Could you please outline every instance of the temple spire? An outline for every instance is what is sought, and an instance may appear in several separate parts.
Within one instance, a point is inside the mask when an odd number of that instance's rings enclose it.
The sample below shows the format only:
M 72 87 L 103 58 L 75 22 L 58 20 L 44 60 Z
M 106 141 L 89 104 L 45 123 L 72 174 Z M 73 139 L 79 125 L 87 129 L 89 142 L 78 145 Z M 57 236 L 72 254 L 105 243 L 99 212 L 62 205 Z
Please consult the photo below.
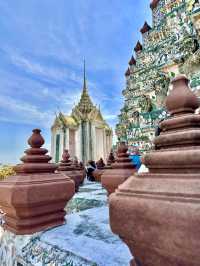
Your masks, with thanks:
M 86 91 L 87 90 L 86 77 L 86 68 L 85 64 L 86 66 L 85 62 L 85 58 L 84 61 L 84 79 L 83 90 Z
M 92 102 L 88 93 L 86 77 L 86 71 L 85 62 L 85 58 L 84 61 L 84 79 L 83 88 L 80 101 L 79 102 L 77 106 L 77 107 L 81 113 L 90 113 L 94 107 L 93 103 Z

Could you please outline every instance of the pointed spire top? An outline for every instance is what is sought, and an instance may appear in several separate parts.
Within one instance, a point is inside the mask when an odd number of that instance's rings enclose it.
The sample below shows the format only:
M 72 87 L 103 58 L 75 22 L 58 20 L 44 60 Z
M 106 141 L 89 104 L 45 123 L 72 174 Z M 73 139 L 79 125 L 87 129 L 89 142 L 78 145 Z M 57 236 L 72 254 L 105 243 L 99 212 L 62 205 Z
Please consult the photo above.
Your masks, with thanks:
M 136 61 L 134 57 L 132 55 L 130 62 L 129 60 L 129 65 L 132 66 L 132 65 L 136 65 Z
M 130 76 L 130 70 L 128 66 L 127 72 L 126 70 L 125 75 L 126 77 Z
M 152 0 L 150 6 L 150 7 L 152 10 L 156 8 L 160 0 Z
M 143 47 L 142 46 L 140 42 L 138 41 L 134 49 L 136 53 L 141 51 Z
M 83 88 L 80 101 L 79 102 L 77 106 L 75 106 L 75 108 L 77 107 L 81 113 L 90 113 L 94 107 L 89 95 L 87 87 L 86 76 L 86 71 L 85 62 L 85 58 L 84 60 L 84 79 Z
M 86 77 L 86 70 L 85 57 L 84 60 L 84 79 L 83 90 L 87 90 Z
M 150 29 L 151 31 L 151 28 L 147 22 L 145 20 L 145 22 L 143 26 L 140 31 L 142 34 L 143 34 L 149 31 Z

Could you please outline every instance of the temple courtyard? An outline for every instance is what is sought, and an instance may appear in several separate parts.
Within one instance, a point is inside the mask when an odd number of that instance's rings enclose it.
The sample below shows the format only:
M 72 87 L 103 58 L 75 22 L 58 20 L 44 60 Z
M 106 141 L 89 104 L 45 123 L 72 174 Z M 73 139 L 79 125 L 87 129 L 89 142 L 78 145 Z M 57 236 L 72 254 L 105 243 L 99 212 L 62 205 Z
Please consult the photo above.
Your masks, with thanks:
M 0 1 L 1 56 L 0 126 L 0 266 L 200 266 L 200 85 L 200 0 L 162 0 L 132 1 L 24 1 L 8 1 Z M 128 60 L 127 70 L 124 68 Z
M 69 203 L 67 209 L 68 214 L 66 218 L 68 224 L 30 236 L 17 236 L 11 233 L 5 235 L 1 234 L 0 241 L 1 248 L 0 255 L 1 266 L 13 265 L 13 255 L 17 257 L 14 265 L 21 266 L 43 266 L 41 265 L 55 266 L 128 266 L 131 258 L 131 255 L 126 245 L 115 235 L 111 231 L 109 223 L 109 212 L 106 192 L 99 183 L 85 181 L 84 185 L 82 186 Z

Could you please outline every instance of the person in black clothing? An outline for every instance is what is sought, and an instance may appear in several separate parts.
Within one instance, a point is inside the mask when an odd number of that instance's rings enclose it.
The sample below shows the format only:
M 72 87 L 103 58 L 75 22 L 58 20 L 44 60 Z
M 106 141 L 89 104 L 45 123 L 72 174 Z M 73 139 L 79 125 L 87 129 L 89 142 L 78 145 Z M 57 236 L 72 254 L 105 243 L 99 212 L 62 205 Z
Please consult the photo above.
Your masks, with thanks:
M 155 137 L 157 137 L 161 134 L 162 130 L 160 126 L 160 124 L 163 120 L 164 122 L 164 119 L 161 119 L 155 129 Z
M 91 160 L 92 161 L 88 161 L 88 163 L 86 167 L 86 175 L 88 180 L 94 182 L 95 180 L 94 175 L 93 177 L 93 172 L 95 171 L 97 167 L 96 168 L 96 164 L 95 162 Z

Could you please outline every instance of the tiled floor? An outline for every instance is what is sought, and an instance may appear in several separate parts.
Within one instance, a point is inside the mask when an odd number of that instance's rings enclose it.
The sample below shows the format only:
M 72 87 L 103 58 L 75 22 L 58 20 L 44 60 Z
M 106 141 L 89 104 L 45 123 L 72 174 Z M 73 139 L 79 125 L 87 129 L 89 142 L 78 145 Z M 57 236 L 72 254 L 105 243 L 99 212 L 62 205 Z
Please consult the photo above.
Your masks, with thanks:
M 131 258 L 130 252 L 125 244 L 116 236 L 112 233 L 109 224 L 109 217 L 106 191 L 97 183 L 86 182 L 80 189 L 80 192 L 75 195 L 67 207 L 68 213 L 66 217 L 67 221 L 65 225 L 54 228 L 44 232 L 29 236 L 17 236 L 9 232 L 5 232 L 1 231 L 0 244 L 0 266 L 10 266 L 17 265 L 17 262 L 24 266 L 129 266 L 129 262 Z
M 75 195 L 70 205 L 72 208 L 73 213 L 67 216 L 67 224 L 44 233 L 43 234 L 40 239 L 50 244 L 55 245 L 60 248 L 66 250 L 95 263 L 100 266 L 128 266 L 131 256 L 127 247 L 123 244 L 119 238 L 112 233 L 109 224 L 109 218 L 106 191 L 97 183 L 87 183 L 84 186 L 80 188 L 80 192 Z

